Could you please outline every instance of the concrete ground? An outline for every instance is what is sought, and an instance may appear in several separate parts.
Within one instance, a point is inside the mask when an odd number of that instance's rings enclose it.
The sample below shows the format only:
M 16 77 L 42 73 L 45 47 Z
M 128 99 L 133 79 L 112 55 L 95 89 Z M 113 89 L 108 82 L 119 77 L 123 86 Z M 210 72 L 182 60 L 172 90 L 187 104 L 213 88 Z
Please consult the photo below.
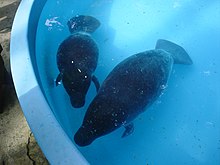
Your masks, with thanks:
M 44 165 L 49 164 L 40 149 L 35 140 L 33 135 L 30 130 L 24 117 L 16 96 L 15 92 L 13 88 L 9 88 L 5 94 L 4 108 L 4 112 L 0 114 L 0 165 L 35 165 L 39 164 L 39 165 L 43 164 Z M 3 58 L 5 62 L 6 69 L 10 72 L 10 64 L 9 60 L 10 50 L 10 33 L 14 16 L 17 8 L 21 0 L 0 0 L 0 42 L 4 49 L 2 53 Z

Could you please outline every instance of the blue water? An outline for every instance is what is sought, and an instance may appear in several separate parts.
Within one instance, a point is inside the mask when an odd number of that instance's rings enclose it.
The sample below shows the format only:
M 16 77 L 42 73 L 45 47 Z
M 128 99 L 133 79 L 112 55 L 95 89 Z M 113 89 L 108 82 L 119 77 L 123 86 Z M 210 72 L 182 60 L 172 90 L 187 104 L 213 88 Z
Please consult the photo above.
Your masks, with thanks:
M 220 60 L 220 0 L 214 0 L 210 1 L 202 0 L 158 0 L 154 1 L 146 0 L 58 0 L 48 0 L 42 12 L 38 27 L 36 42 L 36 59 L 43 89 L 47 99 L 54 113 L 65 131 L 73 142 L 73 136 L 81 124 L 87 108 L 96 93 L 94 85 L 92 83 L 87 95 L 86 104 L 82 109 L 76 109 L 72 108 L 67 94 L 62 85 L 55 87 L 54 82 L 59 72 L 56 63 L 56 53 L 59 45 L 64 39 L 70 35 L 66 24 L 68 20 L 77 14 L 90 15 L 94 16 L 101 22 L 101 26 L 92 35 L 93 39 L 97 42 L 100 53 L 98 65 L 95 74 L 101 83 L 112 69 L 122 60 L 136 53 L 154 48 L 156 41 L 160 38 L 169 40 L 179 44 L 187 50 L 194 63 L 192 66 L 174 65 L 168 84 L 168 86 L 164 93 L 157 101 L 134 121 L 135 126 L 135 130 L 133 134 L 125 138 L 120 138 L 125 129 L 121 128 L 111 133 L 96 140 L 90 145 L 86 147 L 77 147 L 92 165 L 119 165 L 123 164 L 130 165 L 136 164 L 141 165 L 173 165 L 177 164 L 198 165 L 205 165 L 209 164 L 216 165 L 220 165 Z

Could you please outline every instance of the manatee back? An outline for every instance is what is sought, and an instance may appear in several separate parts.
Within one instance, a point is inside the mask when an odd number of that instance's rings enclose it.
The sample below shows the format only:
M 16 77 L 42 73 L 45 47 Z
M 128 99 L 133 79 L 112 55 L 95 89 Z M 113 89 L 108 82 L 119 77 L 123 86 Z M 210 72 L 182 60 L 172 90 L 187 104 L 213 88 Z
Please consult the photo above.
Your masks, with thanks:
M 137 113 L 138 108 L 141 112 L 145 106 L 149 106 L 161 93 L 161 92 L 165 87 L 167 83 L 173 64 L 173 60 L 169 53 L 161 50 L 151 50 L 134 55 L 126 59 L 116 66 L 108 76 L 101 87 L 99 94 L 102 95 L 106 95 L 107 99 L 115 99 L 116 104 L 121 104 L 126 105 L 130 109 L 130 113 Z
M 57 61 L 58 69 L 59 69 L 61 73 L 64 69 L 66 71 L 70 71 L 73 69 L 78 68 L 86 70 L 91 73 L 96 69 L 98 60 L 99 52 L 96 42 L 88 35 L 79 33 L 70 36 L 65 40 L 62 42 L 58 49 L 57 56 Z

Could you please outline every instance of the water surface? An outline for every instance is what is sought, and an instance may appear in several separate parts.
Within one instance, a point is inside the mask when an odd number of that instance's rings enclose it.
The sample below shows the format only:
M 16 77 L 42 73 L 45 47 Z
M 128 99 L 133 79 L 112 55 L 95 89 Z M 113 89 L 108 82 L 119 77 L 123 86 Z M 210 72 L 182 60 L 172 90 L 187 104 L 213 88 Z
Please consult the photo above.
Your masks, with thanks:
M 135 130 L 133 134 L 125 138 L 120 138 L 125 129 L 121 128 L 114 132 L 98 139 L 88 146 L 78 148 L 90 163 L 95 165 L 104 164 L 109 165 L 132 164 L 155 165 L 170 164 L 205 165 L 209 164 L 216 165 L 220 164 L 220 88 L 219 84 L 220 80 L 220 0 L 207 1 L 203 0 L 158 0 L 154 1 L 142 0 L 80 0 L 48 0 L 42 12 L 38 27 L 36 42 L 36 59 L 43 89 L 46 97 L 54 113 L 69 137 L 73 141 L 73 136 L 81 124 L 82 121 L 89 104 L 96 94 L 95 87 L 92 83 L 87 95 L 86 104 L 82 109 L 76 109 L 72 108 L 67 94 L 62 85 L 55 87 L 54 82 L 59 72 L 56 63 L 56 53 L 60 43 L 70 34 L 66 23 L 69 19 L 78 14 L 83 15 L 90 15 L 95 17 L 101 22 L 101 26 L 97 30 L 92 36 L 99 46 L 100 55 L 98 64 L 95 74 L 102 83 L 108 74 L 119 62 L 133 54 L 147 50 L 154 49 L 156 41 L 161 38 L 175 42 L 185 48 L 191 57 L 194 63 L 192 66 L 174 65 L 171 76 L 167 87 L 163 95 L 148 109 L 134 121 L 135 126 Z

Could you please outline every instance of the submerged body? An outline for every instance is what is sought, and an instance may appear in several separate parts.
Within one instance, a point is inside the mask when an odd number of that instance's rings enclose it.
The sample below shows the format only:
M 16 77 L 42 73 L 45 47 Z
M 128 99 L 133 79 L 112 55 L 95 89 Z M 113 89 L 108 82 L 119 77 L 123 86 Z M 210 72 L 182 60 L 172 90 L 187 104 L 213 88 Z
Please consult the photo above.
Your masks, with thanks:
M 161 94 L 165 88 L 170 75 L 175 58 L 173 57 L 171 53 L 161 49 L 156 49 L 154 50 L 146 51 L 132 56 L 126 59 L 116 66 L 108 76 L 100 88 L 99 92 L 90 105 L 85 115 L 82 125 L 79 129 L 75 135 L 74 139 L 76 143 L 80 146 L 85 146 L 90 144 L 97 138 L 104 135 L 109 133 L 122 126 L 125 126 L 126 130 L 122 136 L 126 136 L 133 131 L 133 126 L 130 122 L 137 117 L 141 113 L 145 111 L 147 107 L 151 105 Z M 190 59 L 187 63 L 190 64 Z
M 78 108 L 82 107 L 85 103 L 85 97 L 92 80 L 95 84 L 98 91 L 99 85 L 97 79 L 93 74 L 97 66 L 99 51 L 96 42 L 92 38 L 87 32 L 93 32 L 99 26 L 99 22 L 95 18 L 88 16 L 76 16 L 71 19 L 68 23 L 69 29 L 72 34 L 66 39 L 62 42 L 58 49 L 57 56 L 57 65 L 60 72 L 56 80 L 56 86 L 62 80 L 64 87 L 70 98 L 71 103 L 73 107 Z

